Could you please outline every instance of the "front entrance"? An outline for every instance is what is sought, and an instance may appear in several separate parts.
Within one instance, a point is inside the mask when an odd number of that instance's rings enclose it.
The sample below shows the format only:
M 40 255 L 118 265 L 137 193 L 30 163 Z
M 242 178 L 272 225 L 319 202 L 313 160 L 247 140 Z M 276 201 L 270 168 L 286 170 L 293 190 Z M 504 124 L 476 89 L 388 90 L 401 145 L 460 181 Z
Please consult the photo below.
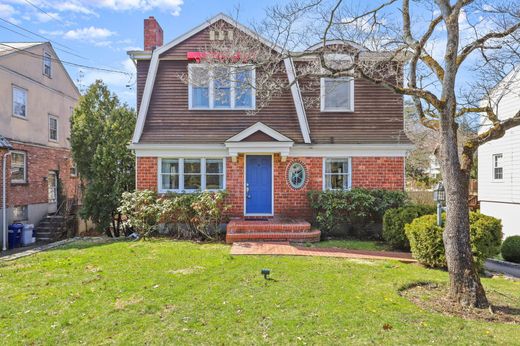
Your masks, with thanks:
M 56 172 L 52 171 L 49 171 L 48 174 L 48 180 L 47 178 L 48 184 L 48 213 L 53 213 L 57 211 L 57 176 Z
M 245 178 L 246 182 L 245 187 L 245 215 L 273 215 L 273 182 L 272 159 L 272 155 L 246 155 L 246 171 Z

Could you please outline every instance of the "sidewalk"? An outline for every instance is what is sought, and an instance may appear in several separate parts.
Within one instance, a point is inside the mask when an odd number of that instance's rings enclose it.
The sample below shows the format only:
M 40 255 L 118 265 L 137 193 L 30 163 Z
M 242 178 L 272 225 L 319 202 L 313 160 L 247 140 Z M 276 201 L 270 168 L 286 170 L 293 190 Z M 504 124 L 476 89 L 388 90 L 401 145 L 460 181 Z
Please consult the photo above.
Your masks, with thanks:
M 406 263 L 414 263 L 417 261 L 411 257 L 411 253 L 383 251 L 351 250 L 335 248 L 322 248 L 302 247 L 294 246 L 286 242 L 268 243 L 270 242 L 238 242 L 233 244 L 230 254 L 235 255 L 280 255 L 303 256 L 335 257 L 342 258 L 368 259 L 391 260 L 397 260 Z

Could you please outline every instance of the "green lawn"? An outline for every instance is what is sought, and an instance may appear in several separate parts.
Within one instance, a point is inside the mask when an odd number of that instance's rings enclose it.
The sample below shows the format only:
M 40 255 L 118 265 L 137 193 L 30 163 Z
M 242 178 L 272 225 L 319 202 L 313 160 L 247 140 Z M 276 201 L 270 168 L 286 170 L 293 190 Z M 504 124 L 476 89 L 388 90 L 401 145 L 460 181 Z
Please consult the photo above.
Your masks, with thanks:
M 337 248 L 357 250 L 387 251 L 391 250 L 389 246 L 382 242 L 374 241 L 352 240 L 328 240 L 315 243 L 305 243 L 306 246 L 322 248 Z
M 7 263 L 0 263 L 0 339 L 2 344 L 214 344 L 427 344 L 519 344 L 519 326 L 472 321 L 423 311 L 397 294 L 398 288 L 407 283 L 428 280 L 446 283 L 446 273 L 392 261 L 368 261 L 326 258 L 267 256 L 229 256 L 229 246 L 218 244 L 199 245 L 194 243 L 157 240 L 149 241 L 97 244 L 81 242 Z M 520 307 L 520 283 L 498 279 L 484 279 L 485 288 L 514 296 Z M 266 281 L 260 274 L 261 268 L 271 268 L 273 281 Z

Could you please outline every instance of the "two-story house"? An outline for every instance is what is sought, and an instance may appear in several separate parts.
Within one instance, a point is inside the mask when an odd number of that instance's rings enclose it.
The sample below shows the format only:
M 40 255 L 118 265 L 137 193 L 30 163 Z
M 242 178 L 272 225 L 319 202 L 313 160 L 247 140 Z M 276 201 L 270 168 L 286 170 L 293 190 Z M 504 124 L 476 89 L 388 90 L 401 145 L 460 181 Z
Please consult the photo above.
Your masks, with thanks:
M 80 96 L 79 92 L 50 43 L 46 42 L 19 43 L 7 42 L 0 44 L 0 94 L 3 100 L 0 104 L 0 136 L 7 140 L 12 148 L 8 151 L 4 148 L 8 155 L 1 155 L 0 161 L 6 158 L 7 175 L 6 186 L 6 223 L 19 222 L 36 224 L 50 213 L 57 212 L 60 189 L 65 198 L 74 198 L 78 191 L 78 181 L 71 157 L 69 138 L 70 134 L 70 117 Z
M 520 225 L 519 221 L 520 209 L 520 128 L 516 127 L 507 131 L 502 138 L 488 142 L 480 147 L 478 151 L 478 196 L 482 213 L 501 219 L 503 226 L 503 232 L 505 236 L 520 235 Z M 496 114 L 501 121 L 513 117 L 520 109 L 520 67 L 516 67 L 494 90 L 492 96 Z M 481 131 L 485 131 L 489 125 L 487 118 L 482 127 Z
M 295 82 L 295 66 L 306 61 L 283 60 L 283 73 L 275 76 L 289 85 L 261 108 L 256 106 L 255 79 L 259 79 L 262 70 L 226 66 L 234 76 L 232 83 L 220 80 L 217 73 L 208 71 L 201 56 L 214 40 L 224 40 L 237 35 L 220 29 L 226 27 L 270 45 L 267 41 L 226 15 L 220 14 L 163 45 L 163 30 L 153 17 L 144 20 L 144 50 L 127 52 L 137 65 L 137 93 L 138 119 L 131 146 L 137 158 L 136 188 L 156 190 L 160 193 L 208 190 L 228 190 L 231 216 L 242 220 L 257 219 L 255 227 L 244 225 L 237 228 L 256 230 L 256 237 L 234 234 L 236 219 L 228 225 L 227 241 L 250 239 L 292 239 L 287 235 L 259 234 L 268 230 L 273 231 L 273 226 L 258 226 L 263 222 L 289 217 L 310 220 L 311 212 L 307 195 L 310 190 L 343 190 L 357 187 L 402 190 L 405 185 L 405 156 L 411 146 L 403 131 L 403 98 L 384 88 L 361 79 L 343 78 L 310 81 L 307 77 Z M 253 80 L 248 89 L 236 92 L 237 84 L 244 79 Z M 315 238 L 307 225 L 307 238 L 300 234 L 299 240 Z M 321 102 L 305 104 L 305 98 L 314 97 Z M 314 90 L 306 83 L 318 85 Z M 217 99 L 216 93 L 225 95 Z M 180 75 L 189 76 L 185 81 Z

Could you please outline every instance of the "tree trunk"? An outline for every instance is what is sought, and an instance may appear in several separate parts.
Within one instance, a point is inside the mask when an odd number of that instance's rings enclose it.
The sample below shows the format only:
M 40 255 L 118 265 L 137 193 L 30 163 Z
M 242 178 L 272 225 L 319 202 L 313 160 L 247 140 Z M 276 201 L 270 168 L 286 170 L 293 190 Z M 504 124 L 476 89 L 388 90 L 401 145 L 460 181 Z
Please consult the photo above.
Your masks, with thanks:
M 449 294 L 451 299 L 464 306 L 483 308 L 488 307 L 488 302 L 472 257 L 469 228 L 469 208 L 468 201 L 469 179 L 469 172 L 461 170 L 458 155 L 456 143 L 445 139 L 441 148 L 444 158 L 443 176 L 447 195 L 447 212 L 446 223 L 443 238 L 450 280 Z

